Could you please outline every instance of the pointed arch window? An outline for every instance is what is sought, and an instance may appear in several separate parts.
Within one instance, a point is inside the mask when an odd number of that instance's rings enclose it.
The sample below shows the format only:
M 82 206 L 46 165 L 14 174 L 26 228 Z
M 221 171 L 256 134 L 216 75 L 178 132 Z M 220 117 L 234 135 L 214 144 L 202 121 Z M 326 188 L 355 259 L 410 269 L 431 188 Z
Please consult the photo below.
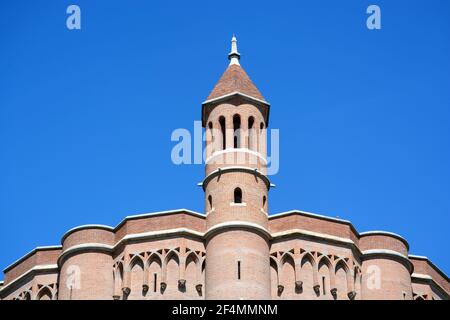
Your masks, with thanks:
M 255 149 L 254 143 L 255 145 L 254 125 L 255 121 L 254 117 L 250 116 L 248 120 L 248 149 L 253 150 Z
M 208 125 L 208 127 L 210 135 L 211 140 L 210 143 L 213 144 L 214 142 L 214 135 L 213 126 L 212 122 L 209 122 Z
M 222 116 L 219 118 L 220 132 L 221 130 L 222 140 L 222 150 L 225 150 L 226 148 L 226 133 L 225 118 L 226 117 Z
M 234 191 L 234 203 L 242 203 L 242 190 L 240 188 L 236 188 Z
M 233 116 L 233 130 L 234 148 L 240 148 L 240 137 L 241 121 L 240 116 L 236 114 L 236 115 Z

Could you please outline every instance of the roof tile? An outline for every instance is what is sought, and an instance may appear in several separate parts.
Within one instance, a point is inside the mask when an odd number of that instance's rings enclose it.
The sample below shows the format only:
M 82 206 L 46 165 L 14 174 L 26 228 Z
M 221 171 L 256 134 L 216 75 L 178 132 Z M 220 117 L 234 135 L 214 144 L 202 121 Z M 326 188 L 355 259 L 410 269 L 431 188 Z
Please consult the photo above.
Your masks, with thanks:
M 265 101 L 264 97 L 262 95 L 253 83 L 247 74 L 241 66 L 235 64 L 231 64 L 227 68 L 218 82 L 206 100 L 211 100 L 231 93 L 236 91 L 252 97 L 257 99 Z

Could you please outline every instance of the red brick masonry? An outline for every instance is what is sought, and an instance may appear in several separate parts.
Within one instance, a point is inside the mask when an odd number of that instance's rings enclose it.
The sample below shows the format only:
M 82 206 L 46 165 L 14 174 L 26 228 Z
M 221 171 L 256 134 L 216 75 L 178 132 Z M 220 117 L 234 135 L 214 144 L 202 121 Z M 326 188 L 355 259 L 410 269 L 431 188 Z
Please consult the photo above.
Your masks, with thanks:
M 204 299 L 205 276 L 204 272 L 206 219 L 202 214 L 183 209 L 166 212 L 127 217 L 115 228 L 103 226 L 83 226 L 67 232 L 63 237 L 61 246 L 37 248 L 5 269 L 5 281 L 1 288 L 0 295 L 2 299 L 102 299 L 124 298 L 124 288 L 130 288 L 129 299 Z M 336 299 L 349 299 L 348 294 L 350 289 L 356 293 L 355 299 L 449 299 L 450 285 L 448 277 L 425 257 L 408 256 L 408 243 L 399 236 L 387 233 L 358 234 L 350 222 L 298 211 L 269 216 L 270 246 L 270 280 L 268 285 L 272 299 L 334 299 L 330 289 L 337 288 Z M 368 290 L 364 284 L 362 273 L 367 264 L 379 267 L 381 271 L 381 289 Z M 80 289 L 72 289 L 72 295 L 63 281 L 67 278 L 66 268 L 70 265 L 80 266 Z M 241 276 L 247 278 L 246 272 L 253 272 L 244 268 Z M 145 293 L 142 288 L 146 281 L 149 288 Z M 165 291 L 161 290 L 162 278 L 166 284 Z M 185 280 L 184 287 L 179 285 L 179 280 Z M 314 290 L 315 285 L 319 286 L 318 295 Z M 222 272 L 218 265 L 218 275 Z M 156 273 L 156 293 L 154 278 Z

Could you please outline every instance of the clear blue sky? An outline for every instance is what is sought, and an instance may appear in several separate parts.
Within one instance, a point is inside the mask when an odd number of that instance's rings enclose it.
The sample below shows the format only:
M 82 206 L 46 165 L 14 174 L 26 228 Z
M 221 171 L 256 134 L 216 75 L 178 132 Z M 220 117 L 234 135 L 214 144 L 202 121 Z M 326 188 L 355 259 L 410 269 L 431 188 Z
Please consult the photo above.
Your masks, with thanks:
M 270 213 L 298 209 L 351 220 L 358 231 L 385 230 L 398 233 L 408 239 L 413 254 L 425 255 L 450 274 L 449 235 L 450 205 L 450 2 L 445 0 L 398 1 L 259 1 L 255 2 L 205 1 L 33 1 L 16 0 L 0 3 L 0 269 L 37 246 L 59 244 L 63 233 L 74 226 L 89 223 L 115 225 L 126 215 L 181 208 L 203 211 L 203 192 L 196 185 L 204 175 L 202 166 L 174 166 L 171 161 L 171 132 L 177 128 L 192 128 L 194 120 L 200 120 L 202 103 L 226 67 L 231 35 L 237 34 L 242 65 L 272 106 L 270 126 L 281 130 L 280 172 L 271 179 L 277 186 L 269 195 Z M 82 9 L 82 31 L 69 31 L 66 27 L 66 7 L 77 3 Z M 382 28 L 379 32 L 366 29 L 366 7 L 374 3 L 382 8 Z

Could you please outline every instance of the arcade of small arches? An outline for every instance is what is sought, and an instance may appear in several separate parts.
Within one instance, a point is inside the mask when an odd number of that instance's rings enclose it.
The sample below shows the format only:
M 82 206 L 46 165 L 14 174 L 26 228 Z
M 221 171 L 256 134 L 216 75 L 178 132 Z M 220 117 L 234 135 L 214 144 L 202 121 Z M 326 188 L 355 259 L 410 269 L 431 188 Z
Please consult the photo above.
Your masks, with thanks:
M 120 255 L 113 266 L 114 291 L 113 299 L 134 300 L 163 298 L 165 293 L 170 291 L 172 295 L 175 291 L 179 293 L 181 297 L 204 299 L 205 267 L 205 252 L 186 249 L 184 252 L 179 248 L 129 254 L 127 260 L 125 255 Z M 352 300 L 361 298 L 362 271 L 359 265 L 350 259 L 313 251 L 291 249 L 287 251 L 278 251 L 270 253 L 270 266 L 272 297 L 279 299 L 309 299 Z M 58 283 L 49 284 L 37 284 L 34 291 L 32 286 L 16 295 L 12 300 L 57 300 Z M 428 300 L 433 298 L 426 294 L 413 292 L 413 300 Z M 238 265 L 239 280 L 243 276 Z
M 360 266 L 348 258 L 344 258 L 331 254 L 327 255 L 319 252 L 293 249 L 285 252 L 280 251 L 271 253 L 270 260 L 272 292 L 272 296 L 281 299 L 316 299 L 353 300 L 361 296 L 361 287 L 362 275 Z
M 156 298 L 161 297 L 167 292 L 179 294 L 186 294 L 191 298 L 201 298 L 203 295 L 203 288 L 205 272 L 205 252 L 201 251 L 195 251 L 190 249 L 182 250 L 177 248 L 173 249 L 163 249 L 156 251 L 150 251 L 131 254 L 121 256 L 114 264 L 113 268 L 114 290 L 113 298 L 117 300 Z
M 55 283 L 54 283 L 46 285 L 40 284 L 37 285 L 37 293 L 33 294 L 32 286 L 18 294 L 18 296 L 13 298 L 13 300 L 56 300 L 57 298 L 57 284 Z
M 208 152 L 208 156 L 217 151 L 224 150 L 228 148 L 232 148 L 236 149 L 243 148 L 262 153 L 264 151 L 262 144 L 265 138 L 265 122 L 260 122 L 258 126 L 254 117 L 249 115 L 246 122 L 242 122 L 240 114 L 233 114 L 232 121 L 233 139 L 232 144 L 227 144 L 227 125 L 225 116 L 219 116 L 216 126 L 212 121 L 208 122 L 206 135 L 207 139 L 207 146 L 213 146 L 213 148 L 207 148 Z M 244 126 L 241 124 L 243 123 L 247 124 Z

